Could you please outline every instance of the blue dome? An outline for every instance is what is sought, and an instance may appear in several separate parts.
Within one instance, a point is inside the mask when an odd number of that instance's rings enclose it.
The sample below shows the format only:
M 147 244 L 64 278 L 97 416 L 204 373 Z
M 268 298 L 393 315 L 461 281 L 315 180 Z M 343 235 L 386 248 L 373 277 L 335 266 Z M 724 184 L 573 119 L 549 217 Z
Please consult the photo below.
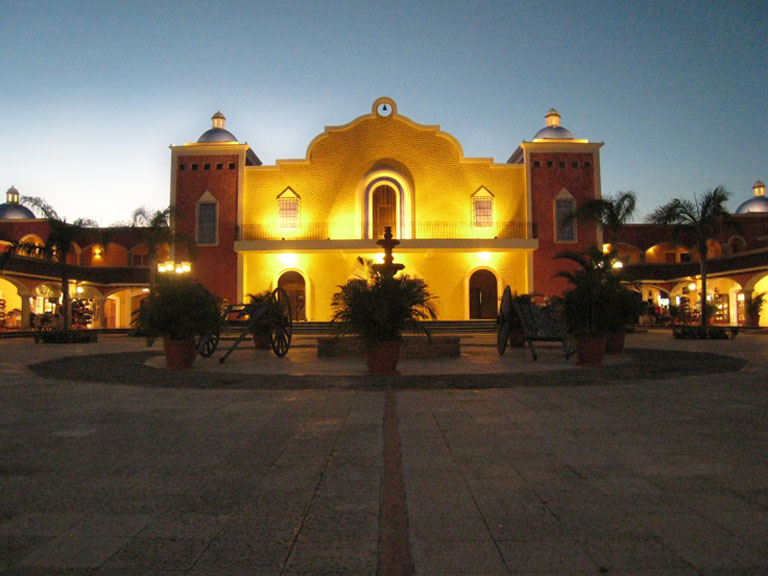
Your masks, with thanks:
M 211 128 L 202 134 L 197 141 L 199 143 L 236 143 L 238 142 L 235 136 L 227 130 L 222 128 Z
M 212 128 L 203 133 L 197 141 L 199 143 L 239 143 L 237 139 L 232 133 L 225 129 L 225 125 L 226 117 L 219 110 L 211 117 L 212 123 Z
M 18 204 L 6 203 L 8 202 L 0 204 L 0 220 L 25 219 L 34 219 L 35 215 L 30 210 L 24 206 Z
M 554 108 L 549 111 L 545 117 L 546 121 L 546 126 L 537 132 L 534 137 L 534 140 L 538 140 L 542 139 L 547 140 L 570 140 L 574 139 L 574 135 L 560 124 L 561 116 Z
M 735 213 L 737 214 L 756 213 L 768 213 L 768 197 L 762 196 L 756 196 L 744 202 L 738 207 Z
M 7 191 L 7 202 L 0 204 L 0 220 L 25 219 L 35 219 L 33 212 L 23 205 L 19 204 L 19 191 L 12 185 Z
M 558 125 L 556 125 L 544 127 L 535 134 L 534 139 L 552 139 L 565 140 L 574 139 L 574 135 L 567 129 Z

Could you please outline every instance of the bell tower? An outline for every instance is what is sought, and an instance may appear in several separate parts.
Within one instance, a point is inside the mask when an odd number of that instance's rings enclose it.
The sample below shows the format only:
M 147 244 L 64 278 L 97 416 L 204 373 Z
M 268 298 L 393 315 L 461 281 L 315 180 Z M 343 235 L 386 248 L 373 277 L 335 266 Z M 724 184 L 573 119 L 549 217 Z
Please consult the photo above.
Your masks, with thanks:
M 237 238 L 239 219 L 238 207 L 243 185 L 245 166 L 261 166 L 261 162 L 247 144 L 240 143 L 234 135 L 226 129 L 226 117 L 219 110 L 211 117 L 212 127 L 203 133 L 196 142 L 171 147 L 171 204 L 174 208 L 173 227 L 194 249 L 188 250 L 181 241 L 177 243 L 172 257 L 177 260 L 192 260 L 191 276 L 198 279 L 213 293 L 232 302 L 238 302 L 238 279 L 241 263 L 234 247 Z M 216 270 L 215 274 L 199 274 L 200 270 Z
M 561 125 L 561 114 L 553 108 L 545 115 L 545 127 L 538 131 L 530 142 L 524 142 L 508 161 L 525 165 L 530 214 L 529 219 L 536 224 L 538 247 L 533 254 L 533 285 L 529 291 L 544 295 L 561 294 L 568 285 L 564 279 L 553 277 L 557 272 L 567 266 L 565 262 L 554 258 L 557 253 L 566 250 L 582 251 L 590 246 L 601 245 L 602 239 L 595 224 L 580 223 L 570 217 L 584 201 L 601 197 L 600 176 L 600 149 L 604 143 L 592 143 L 585 139 L 577 139 L 570 130 Z

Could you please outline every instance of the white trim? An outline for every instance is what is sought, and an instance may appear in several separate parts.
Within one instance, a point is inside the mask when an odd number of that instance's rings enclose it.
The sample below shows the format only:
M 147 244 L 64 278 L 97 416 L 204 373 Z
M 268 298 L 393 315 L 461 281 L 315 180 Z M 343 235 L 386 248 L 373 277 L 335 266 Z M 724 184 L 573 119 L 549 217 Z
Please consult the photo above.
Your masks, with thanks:
M 396 228 L 393 232 L 393 237 L 400 239 L 412 238 L 411 224 L 413 219 L 413 193 L 407 179 L 399 173 L 389 169 L 380 169 L 368 174 L 363 182 L 361 203 L 363 219 L 364 236 L 369 239 L 373 239 L 373 211 L 372 200 L 373 192 L 381 185 L 388 185 L 395 190 L 396 200 L 396 215 L 395 220 Z

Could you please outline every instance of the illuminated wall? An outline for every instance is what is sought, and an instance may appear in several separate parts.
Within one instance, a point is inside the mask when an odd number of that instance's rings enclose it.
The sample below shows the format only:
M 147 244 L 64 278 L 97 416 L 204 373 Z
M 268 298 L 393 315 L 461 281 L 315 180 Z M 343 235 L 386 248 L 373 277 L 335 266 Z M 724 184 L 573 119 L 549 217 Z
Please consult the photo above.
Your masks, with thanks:
M 439 297 L 437 304 L 439 319 L 467 319 L 469 312 L 468 279 L 476 269 L 488 269 L 497 276 L 499 297 L 505 285 L 510 285 L 512 292 L 527 292 L 528 280 L 527 255 L 524 251 L 516 251 L 484 254 L 475 252 L 449 251 L 399 251 L 395 250 L 395 261 L 406 265 L 405 273 L 425 279 L 431 292 Z M 307 320 L 328 320 L 331 313 L 331 298 L 337 287 L 354 275 L 356 256 L 375 258 L 379 253 L 372 251 L 353 251 L 349 253 L 333 250 L 328 251 L 294 254 L 291 265 L 282 262 L 279 253 L 247 253 L 243 259 L 244 295 L 254 294 L 277 286 L 280 275 L 288 271 L 297 271 L 303 276 L 306 283 Z
M 332 293 L 352 275 L 356 256 L 372 257 L 382 252 L 375 244 L 372 192 L 379 184 L 392 187 L 396 200 L 395 236 L 403 242 L 394 250 L 396 262 L 406 264 L 405 273 L 423 278 L 437 298 L 440 319 L 467 319 L 469 312 L 468 278 L 478 268 L 490 269 L 497 277 L 499 296 L 507 283 L 517 292 L 528 292 L 531 279 L 529 255 L 535 243 L 522 228 L 512 233 L 508 228 L 528 222 L 525 170 L 523 165 L 497 164 L 490 159 L 466 159 L 458 142 L 435 126 L 422 126 L 399 114 L 392 99 L 378 99 L 370 113 L 344 126 L 328 128 L 308 146 L 306 159 L 277 161 L 276 166 L 247 166 L 240 205 L 242 240 L 235 245 L 241 256 L 241 297 L 276 286 L 281 273 L 290 270 L 300 273 L 306 282 L 306 315 L 308 320 L 328 320 Z M 474 198 L 477 193 L 492 204 L 492 225 L 476 226 Z M 287 227 L 280 211 L 280 201 L 287 198 L 298 205 L 297 216 Z M 495 236 L 520 235 L 517 245 L 512 239 L 498 240 Z M 434 247 L 424 245 L 430 240 L 438 241 Z
M 306 159 L 278 161 L 276 166 L 246 167 L 242 204 L 242 224 L 247 228 L 256 224 L 269 233 L 277 227 L 278 197 L 289 188 L 299 199 L 299 229 L 282 228 L 278 237 L 294 238 L 313 234 L 319 237 L 326 230 L 324 238 L 345 239 L 365 237 L 366 214 L 370 217 L 370 189 L 380 182 L 389 182 L 398 193 L 398 213 L 403 223 L 395 233 L 398 238 L 440 237 L 440 228 L 430 223 L 470 223 L 472 216 L 472 195 L 483 187 L 493 195 L 495 221 L 527 221 L 527 211 L 524 167 L 520 165 L 496 164 L 490 159 L 466 159 L 458 142 L 435 126 L 423 126 L 397 114 L 394 102 L 388 101 L 394 109 L 385 117 L 375 111 L 344 126 L 328 128 L 310 144 Z M 461 237 L 493 237 L 488 229 L 468 227 Z
M 419 124 L 399 114 L 392 98 L 378 98 L 369 112 L 342 126 L 328 127 L 309 144 L 305 157 L 263 166 L 253 151 L 227 131 L 223 140 L 211 141 L 205 134 L 195 143 L 172 147 L 171 202 L 177 208 L 174 229 L 193 239 L 199 234 L 196 219 L 202 204 L 215 204 L 219 227 L 215 243 L 199 244 L 192 274 L 214 292 L 232 302 L 245 302 L 248 295 L 276 287 L 283 273 L 292 272 L 283 281 L 301 312 L 297 319 L 329 320 L 332 295 L 353 271 L 355 257 L 381 253 L 375 242 L 389 222 L 401 243 L 395 250 L 395 262 L 404 263 L 408 274 L 422 277 L 439 300 L 439 319 L 462 320 L 475 316 L 490 317 L 494 277 L 498 299 L 506 285 L 518 293 L 557 294 L 555 253 L 562 249 L 581 249 L 599 242 L 595 226 L 579 227 L 578 238 L 565 244 L 553 238 L 555 201 L 565 192 L 578 203 L 599 196 L 599 144 L 581 140 L 525 141 L 506 164 L 487 158 L 466 158 L 458 141 L 437 126 Z M 470 279 L 479 269 L 492 272 L 478 274 L 470 289 Z M 484 304 L 478 311 L 474 297 Z

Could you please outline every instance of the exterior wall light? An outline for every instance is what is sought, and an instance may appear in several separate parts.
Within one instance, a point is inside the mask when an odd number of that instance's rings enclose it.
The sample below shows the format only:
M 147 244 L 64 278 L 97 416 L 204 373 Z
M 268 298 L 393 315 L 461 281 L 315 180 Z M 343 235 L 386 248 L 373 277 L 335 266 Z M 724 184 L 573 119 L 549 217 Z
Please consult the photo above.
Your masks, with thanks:
M 483 261 L 489 261 L 491 258 L 491 253 L 489 252 L 479 252 L 477 253 L 478 259 L 479 259 Z
M 288 266 L 295 266 L 298 260 L 298 255 L 295 253 L 282 253 L 278 255 L 278 259 L 281 264 Z

